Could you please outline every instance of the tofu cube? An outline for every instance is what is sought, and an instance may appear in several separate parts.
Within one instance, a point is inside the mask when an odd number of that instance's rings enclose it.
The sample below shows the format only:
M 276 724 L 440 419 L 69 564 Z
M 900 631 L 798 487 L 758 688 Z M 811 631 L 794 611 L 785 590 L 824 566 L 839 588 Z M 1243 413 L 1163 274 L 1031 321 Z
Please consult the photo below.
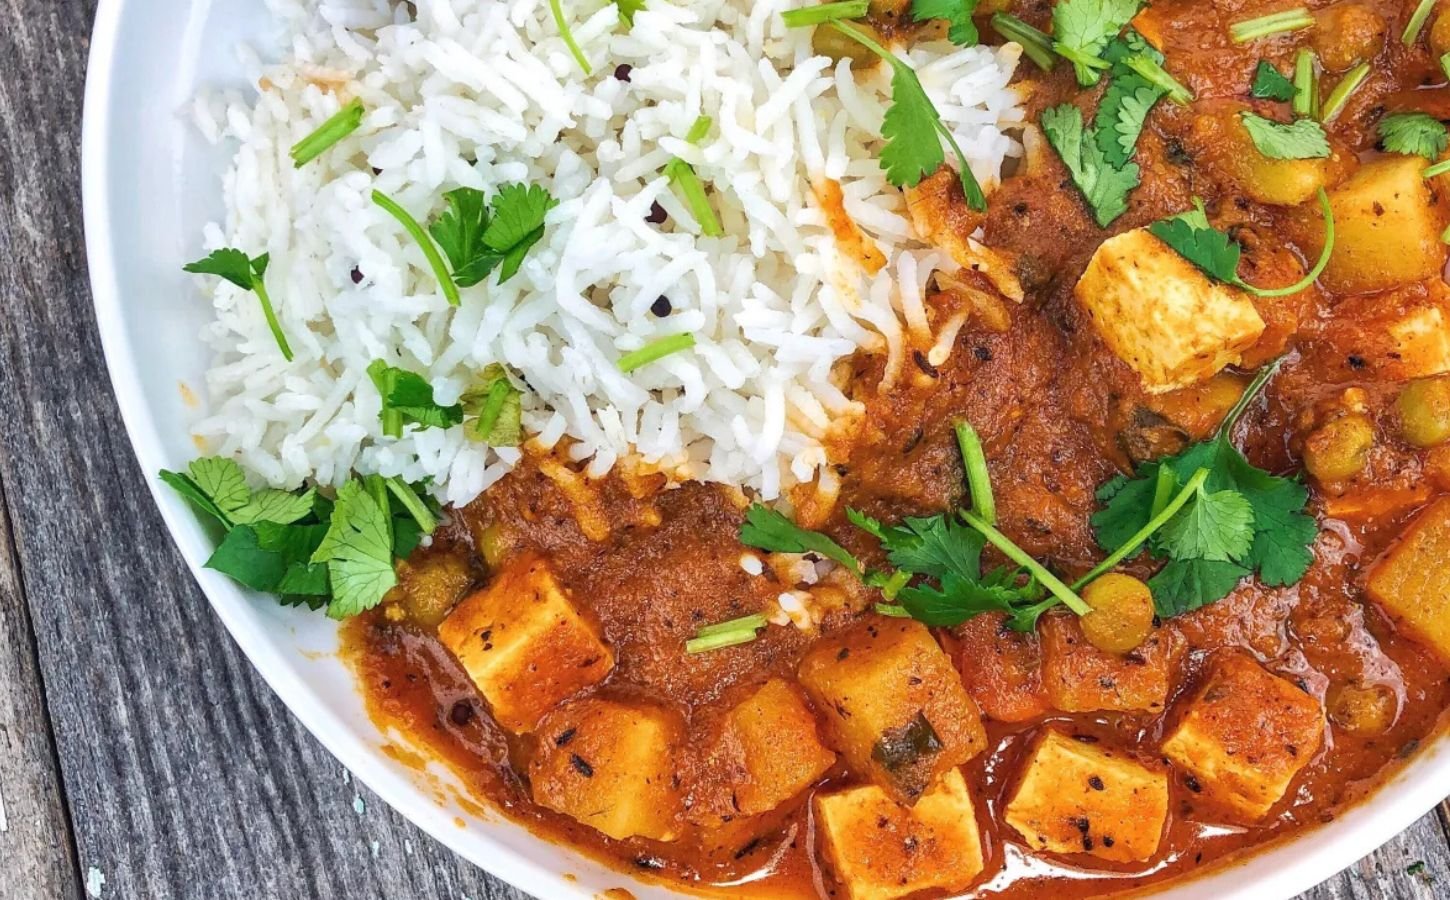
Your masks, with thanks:
M 729 711 L 705 759 L 690 811 L 691 820 L 708 827 L 718 826 L 741 816 L 758 816 L 786 803 L 823 776 L 836 760 L 836 754 L 823 745 L 818 736 L 816 718 L 795 686 L 782 678 L 772 679 Z
M 1367 293 L 1438 276 L 1446 262 L 1446 247 L 1438 238 L 1446 223 L 1446 202 L 1422 173 L 1429 163 L 1422 157 L 1390 154 L 1363 164 L 1345 181 L 1327 193 L 1336 224 L 1336 240 L 1327 266 L 1321 276 L 1322 283 L 1336 293 Z M 1299 207 L 1289 227 L 1307 258 L 1317 258 L 1325 241 L 1324 221 L 1316 201 L 1309 201 Z
M 1322 741 L 1325 722 L 1320 702 L 1289 681 L 1272 674 L 1247 655 L 1229 651 L 1213 658 L 1205 683 L 1189 703 L 1181 720 L 1162 743 L 1163 755 L 1192 776 L 1189 788 L 1225 810 L 1236 820 L 1253 821 L 1263 818 L 1285 793 L 1296 774 L 1312 760 Z
M 1266 328 L 1251 299 L 1238 289 L 1212 281 L 1201 271 L 1145 229 L 1137 229 L 1115 236 L 1099 246 L 1073 293 L 1110 350 L 1137 373 L 1146 392 L 1157 394 L 1195 384 L 1240 361 L 1243 353 L 1255 344 Z
M 669 842 L 678 836 L 682 806 L 677 774 L 684 727 L 677 717 L 660 707 L 590 697 L 562 706 L 540 723 L 537 749 L 528 767 L 533 800 L 540 805 L 570 817 L 614 839 L 640 837 Z
M 871 778 L 899 800 L 913 802 L 943 773 L 960 765 L 986 747 L 986 737 L 978 709 L 967 693 L 953 664 L 925 626 L 914 620 L 872 616 L 849 629 L 820 640 L 800 662 L 798 677 L 827 723 L 829 736 L 855 772 Z
M 1404 630 L 1429 647 L 1444 664 L 1450 665 L 1450 498 L 1442 498 L 1421 512 L 1403 532 L 1397 542 L 1374 564 L 1367 581 L 1367 594 Z
M 901 805 L 879 786 L 871 785 L 819 796 L 815 800 L 816 819 L 830 865 L 848 900 L 889 900 L 929 889 L 957 892 L 964 890 L 984 869 L 982 846 L 973 802 L 960 771 L 951 768 L 911 807 Z
M 543 559 L 532 556 L 521 558 L 501 571 L 488 587 L 467 597 L 438 627 L 439 639 L 454 655 L 488 703 L 498 724 L 514 732 L 529 732 L 543 715 L 580 691 L 602 680 L 614 667 L 614 656 L 592 627 L 579 614 Z
M 1005 821 L 1019 832 L 1031 849 L 1063 854 L 1087 854 L 1114 862 L 1145 861 L 1157 853 L 1168 810 L 1168 776 L 1164 770 L 1146 766 L 1120 751 L 1098 743 L 1083 743 L 1056 730 L 1048 730 L 1038 741 L 1026 763 L 1020 783 L 1005 808 Z
M 1157 714 L 1164 709 L 1184 648 L 1184 641 L 1178 632 L 1170 628 L 1158 628 L 1136 649 L 1122 656 L 1095 648 L 1085 637 L 1075 615 L 1048 615 L 1039 620 L 1039 630 L 1042 647 L 1042 680 L 1049 704 L 1064 712 L 1127 711 Z

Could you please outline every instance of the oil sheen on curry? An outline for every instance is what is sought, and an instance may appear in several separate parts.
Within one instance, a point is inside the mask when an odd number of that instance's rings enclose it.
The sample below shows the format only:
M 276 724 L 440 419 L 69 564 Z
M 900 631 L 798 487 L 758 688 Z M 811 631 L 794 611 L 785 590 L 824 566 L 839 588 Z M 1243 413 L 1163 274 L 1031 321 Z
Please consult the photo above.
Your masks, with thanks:
M 1015 40 L 1025 49 L 1014 83 L 1026 106 L 1025 155 L 979 203 L 950 164 L 904 189 L 913 226 L 964 264 L 929 286 L 930 320 L 961 319 L 950 354 L 910 345 L 893 377 L 884 354 L 858 353 L 835 368 L 835 384 L 866 411 L 832 436 L 829 467 L 768 505 L 747 491 L 622 465 L 595 479 L 563 451 L 525 446 L 523 461 L 410 555 L 385 602 L 347 625 L 347 648 L 374 714 L 447 762 L 479 796 L 539 833 L 641 877 L 694 890 L 776 897 L 1087 896 L 1168 883 L 1335 818 L 1437 734 L 1450 694 L 1450 296 L 1445 283 L 1449 16 L 1432 2 L 1202 0 L 826 4 L 809 26 L 817 50 L 867 73 L 883 63 L 860 37 L 892 52 L 965 26 L 993 45 Z M 1112 27 L 1084 34 L 1085 6 Z M 838 208 L 840 239 L 865 241 Z

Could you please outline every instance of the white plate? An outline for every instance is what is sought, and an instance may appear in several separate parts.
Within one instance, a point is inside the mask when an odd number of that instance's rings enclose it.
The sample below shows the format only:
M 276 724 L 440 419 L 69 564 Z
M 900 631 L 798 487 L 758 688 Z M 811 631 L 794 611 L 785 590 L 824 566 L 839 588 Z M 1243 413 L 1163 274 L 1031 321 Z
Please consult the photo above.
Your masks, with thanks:
M 201 85 L 244 85 L 232 50 L 240 39 L 265 49 L 270 26 L 261 0 L 192 0 L 101 0 L 94 28 L 85 100 L 83 147 L 84 220 L 97 321 L 121 412 L 143 471 L 183 467 L 195 454 L 179 383 L 199 385 L 206 358 L 197 336 L 210 311 L 180 270 L 183 263 L 200 255 L 201 226 L 221 213 L 219 177 L 226 156 L 205 144 L 187 124 L 186 108 Z M 172 536 L 221 620 L 273 690 L 330 752 L 390 805 L 451 849 L 520 889 L 545 898 L 590 898 L 607 888 L 626 885 L 640 897 L 670 896 L 536 838 L 500 817 L 478 818 L 456 803 L 434 777 L 422 776 L 380 751 L 386 740 L 368 718 L 350 674 L 335 657 L 336 628 L 323 616 L 285 609 L 200 566 L 213 548 L 191 508 L 152 479 L 151 488 Z M 1179 900 L 1286 899 L 1320 882 L 1393 837 L 1450 793 L 1450 740 L 1429 748 L 1369 802 L 1295 841 L 1232 868 L 1164 893 Z

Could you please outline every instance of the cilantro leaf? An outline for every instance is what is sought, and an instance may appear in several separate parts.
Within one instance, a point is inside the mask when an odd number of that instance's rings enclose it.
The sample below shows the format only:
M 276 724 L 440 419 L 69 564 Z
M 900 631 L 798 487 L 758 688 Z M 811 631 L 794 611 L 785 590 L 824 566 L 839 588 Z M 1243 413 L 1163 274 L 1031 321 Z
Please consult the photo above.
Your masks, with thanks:
M 1165 618 L 1186 613 L 1218 601 L 1232 592 L 1243 578 L 1251 574 L 1250 569 L 1232 562 L 1192 559 L 1171 561 L 1147 582 L 1153 596 L 1156 612 Z
M 271 523 L 279 525 L 287 525 L 298 521 L 311 514 L 315 493 L 311 488 L 300 494 L 276 489 L 266 489 L 252 494 L 249 500 L 241 507 L 229 511 L 230 518 L 237 524 Z
M 1251 95 L 1257 98 L 1285 102 L 1291 101 L 1295 97 L 1297 90 L 1292 80 L 1285 76 L 1266 60 L 1260 60 L 1255 71 L 1254 78 L 1251 88 Z
M 1238 559 L 1247 555 L 1254 539 L 1254 515 L 1251 503 L 1245 496 L 1233 490 L 1225 490 L 1209 493 L 1200 488 L 1195 497 L 1157 533 L 1154 543 L 1161 553 L 1176 559 L 1195 558 L 1222 561 Z
M 1084 86 L 1096 84 L 1100 75 L 1087 60 L 1099 58 L 1110 41 L 1119 34 L 1137 13 L 1142 5 L 1141 0 L 1062 0 L 1053 7 L 1052 15 L 1054 46 L 1058 53 L 1073 62 L 1079 83 Z
M 454 282 L 461 287 L 473 286 L 483 279 L 498 261 L 496 257 L 485 268 L 480 262 L 481 258 L 491 256 L 483 241 L 483 234 L 489 223 L 489 217 L 486 198 L 482 191 L 471 188 L 460 188 L 444 193 L 446 208 L 429 226 L 429 233 L 448 259 Z
M 492 201 L 492 218 L 482 236 L 483 243 L 501 258 L 499 284 L 508 281 L 518 270 L 526 253 L 543 237 L 545 230 L 544 220 L 547 213 L 557 205 L 557 201 L 541 186 L 517 184 L 504 184 Z
M 906 518 L 902 525 L 884 532 L 882 543 L 892 564 L 898 568 L 917 574 L 940 579 L 951 573 L 974 580 L 979 577 L 980 559 L 985 542 L 981 535 L 953 517 L 941 515 L 925 518 Z
M 1090 522 L 1100 546 L 1109 550 L 1125 545 L 1151 520 L 1153 503 L 1156 494 L 1158 463 L 1146 463 L 1138 469 L 1137 475 L 1132 479 L 1119 475 L 1099 487 L 1095 497 L 1104 506 L 1090 518 Z
M 998 584 L 988 584 L 951 572 L 942 577 L 939 586 L 925 583 L 903 588 L 897 593 L 897 599 L 910 616 L 932 627 L 953 627 L 976 615 L 991 612 L 1005 612 L 1011 615 L 1017 612 L 1014 602 L 1022 599 L 1024 593 L 1021 588 Z M 1049 606 L 1055 603 L 1055 598 L 1048 597 Z M 1017 630 L 1032 630 L 1030 626 Z M 1034 626 L 1036 616 L 1031 616 Z
M 1241 256 L 1241 247 L 1226 234 L 1208 225 L 1205 216 L 1199 224 L 1201 212 L 1193 218 L 1182 215 L 1154 222 L 1148 226 L 1149 232 L 1211 277 L 1228 284 L 1239 284 L 1238 267 Z
M 1081 111 L 1069 103 L 1043 111 L 1040 122 L 1043 132 L 1067 167 L 1073 180 L 1094 212 L 1095 221 L 1104 228 L 1126 211 L 1128 194 L 1140 182 L 1140 170 L 1136 163 L 1128 163 L 1121 167 L 1111 166 L 1095 140 L 1091 139 L 1085 129 Z
M 161 481 L 171 487 L 199 509 L 213 517 L 226 528 L 230 528 L 232 523 L 228 517 L 192 479 L 188 474 L 165 470 L 161 470 L 158 475 Z
M 245 506 L 251 498 L 251 492 L 242 469 L 234 460 L 222 457 L 202 457 L 189 463 L 188 472 L 192 481 L 213 503 L 228 515 Z
M 447 428 L 463 422 L 463 407 L 459 404 L 444 406 L 436 402 L 432 386 L 421 376 L 403 369 L 391 366 L 382 360 L 375 360 L 367 370 L 382 400 L 379 416 L 383 424 L 384 434 L 391 437 L 401 437 L 404 425 L 410 423 L 422 426 Z
M 295 358 L 281 327 L 265 285 L 264 275 L 269 265 L 269 254 L 265 253 L 255 258 L 250 258 L 242 251 L 231 248 L 223 248 L 214 251 L 206 258 L 184 265 L 182 270 L 189 273 L 215 275 L 245 290 L 253 292 L 258 298 L 266 323 L 285 360 L 290 362 Z
M 855 557 L 828 536 L 799 527 L 778 511 L 757 503 L 747 508 L 745 520 L 738 531 L 741 544 L 771 552 L 802 553 L 813 552 L 832 560 L 859 575 L 863 570 Z
M 955 44 L 966 47 L 974 46 L 979 43 L 979 34 L 972 17 L 980 0 L 912 0 L 910 8 L 913 20 L 919 22 L 935 19 L 943 20 L 949 22 L 948 39 Z
M 880 154 L 881 164 L 892 184 L 899 187 L 916 185 L 927 175 L 934 173 L 944 163 L 945 155 L 937 134 L 939 119 L 938 114 L 917 77 L 907 66 L 899 64 L 893 66 L 892 87 L 892 102 L 884 116 L 882 130 L 886 143 Z
M 1332 153 L 1322 125 L 1312 119 L 1302 118 L 1286 124 L 1273 121 L 1246 111 L 1241 116 L 1241 120 L 1256 148 L 1264 157 L 1271 159 L 1311 159 L 1326 158 Z
M 628 26 L 632 27 L 634 23 L 634 18 L 637 13 L 644 10 L 646 6 L 645 0 L 613 0 L 619 11 L 619 16 Z
M 474 386 L 461 397 L 464 416 L 473 419 L 466 423 L 465 434 L 471 439 L 496 447 L 516 447 L 522 440 L 522 392 L 513 386 L 504 367 L 495 363 L 485 367 Z
M 245 586 L 261 592 L 273 592 L 285 574 L 287 567 L 285 560 L 280 554 L 262 548 L 259 543 L 257 531 L 250 526 L 240 525 L 231 529 L 205 563 L 205 567 L 222 573 Z
M 1146 124 L 1147 116 L 1163 95 L 1159 89 L 1138 79 L 1113 78 L 1105 92 L 1099 106 L 1094 132 L 1096 141 L 1108 166 L 1121 168 L 1132 158 L 1139 138 Z
M 360 481 L 352 480 L 339 489 L 328 530 L 310 559 L 310 563 L 327 565 L 333 595 L 327 610 L 328 616 L 339 619 L 358 614 L 377 605 L 397 582 L 393 561 L 393 546 L 388 509 L 377 502 Z
M 1382 145 L 1386 151 L 1410 155 L 1419 155 L 1433 162 L 1439 158 L 1450 142 L 1446 127 L 1441 121 L 1423 112 L 1402 112 L 1389 115 L 1380 121 L 1378 130 Z

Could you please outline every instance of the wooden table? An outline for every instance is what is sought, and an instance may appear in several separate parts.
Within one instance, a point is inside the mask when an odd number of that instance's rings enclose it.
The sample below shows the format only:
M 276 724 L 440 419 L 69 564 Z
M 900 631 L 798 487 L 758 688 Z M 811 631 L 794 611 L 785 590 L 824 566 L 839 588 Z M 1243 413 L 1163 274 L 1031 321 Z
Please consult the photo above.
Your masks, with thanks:
M 222 629 L 167 537 L 121 426 L 95 331 L 86 275 L 80 210 L 78 149 L 81 99 L 90 24 L 96 0 L 0 0 L 0 385 L 0 898 L 97 896 L 120 898 L 519 898 L 523 896 L 451 854 L 379 802 L 334 761 L 271 694 Z M 1316 898 L 1429 898 L 1450 893 L 1450 809 L 1443 805 L 1382 849 L 1305 896 Z

